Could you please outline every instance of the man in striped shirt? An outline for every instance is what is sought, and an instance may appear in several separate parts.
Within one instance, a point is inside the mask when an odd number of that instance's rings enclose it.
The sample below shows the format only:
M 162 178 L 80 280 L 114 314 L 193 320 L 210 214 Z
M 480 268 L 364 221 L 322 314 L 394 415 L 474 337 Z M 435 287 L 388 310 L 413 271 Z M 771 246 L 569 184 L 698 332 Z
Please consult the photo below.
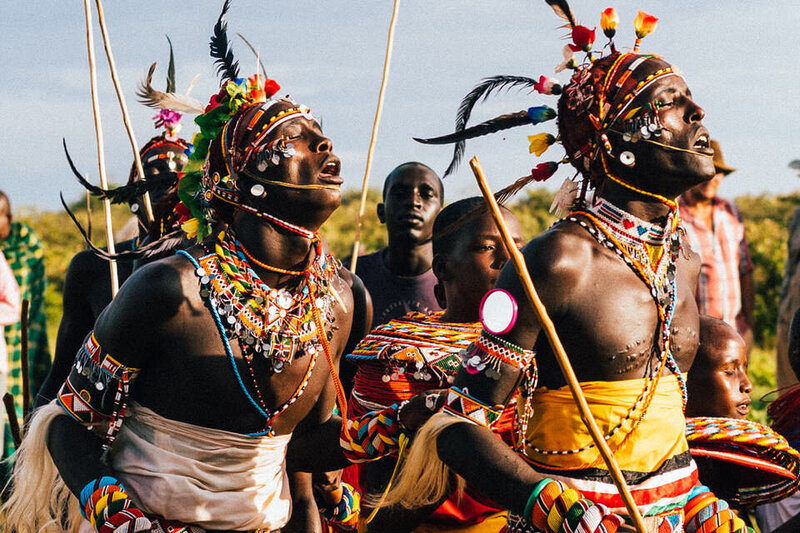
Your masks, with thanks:
M 681 218 L 693 251 L 700 256 L 702 264 L 696 291 L 696 299 L 700 313 L 721 319 L 736 327 L 747 343 L 748 349 L 752 347 L 753 305 L 753 268 L 740 212 L 732 202 L 715 196 L 724 176 L 736 170 L 726 166 L 718 142 L 713 140 L 715 172 L 714 178 L 687 191 L 679 199 Z

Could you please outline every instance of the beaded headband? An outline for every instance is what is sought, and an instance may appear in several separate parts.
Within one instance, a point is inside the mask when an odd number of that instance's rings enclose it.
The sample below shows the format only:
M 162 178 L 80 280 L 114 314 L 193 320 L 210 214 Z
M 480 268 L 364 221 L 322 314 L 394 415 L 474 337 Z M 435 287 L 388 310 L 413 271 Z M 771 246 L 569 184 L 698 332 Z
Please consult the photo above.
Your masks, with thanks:
M 656 28 L 657 18 L 640 11 L 634 22 L 636 40 L 632 52 L 619 53 L 613 40 L 619 20 L 616 10 L 609 8 L 601 14 L 601 28 L 610 41 L 600 50 L 593 50 L 596 29 L 577 24 L 566 0 L 545 0 L 558 16 L 565 20 L 572 41 L 564 47 L 563 61 L 556 66 L 555 73 L 570 69 L 574 72 L 566 85 L 551 77 L 496 76 L 485 79 L 462 100 L 456 120 L 455 133 L 439 137 L 415 140 L 428 144 L 455 144 L 453 157 L 444 175 L 454 172 L 463 156 L 466 140 L 519 126 L 542 123 L 558 117 L 559 137 L 546 132 L 529 136 L 529 152 L 540 156 L 552 145 L 558 142 L 564 144 L 567 154 L 559 160 L 540 163 L 527 175 L 496 194 L 500 199 L 506 200 L 532 181 L 544 181 L 550 178 L 562 163 L 572 163 L 586 182 L 598 186 L 596 174 L 605 175 L 605 164 L 594 167 L 594 162 L 609 156 L 614 157 L 607 133 L 619 133 L 625 142 L 648 141 L 661 133 L 656 102 L 630 109 L 638 95 L 658 79 L 679 74 L 656 55 L 638 55 L 641 40 Z M 559 95 L 558 112 L 545 104 L 514 113 L 505 114 L 471 127 L 466 127 L 472 110 L 479 101 L 500 90 L 513 88 L 520 89 L 530 88 L 542 95 Z M 579 61 L 574 55 L 584 51 L 584 61 Z M 577 144 L 573 138 L 577 135 L 582 141 Z

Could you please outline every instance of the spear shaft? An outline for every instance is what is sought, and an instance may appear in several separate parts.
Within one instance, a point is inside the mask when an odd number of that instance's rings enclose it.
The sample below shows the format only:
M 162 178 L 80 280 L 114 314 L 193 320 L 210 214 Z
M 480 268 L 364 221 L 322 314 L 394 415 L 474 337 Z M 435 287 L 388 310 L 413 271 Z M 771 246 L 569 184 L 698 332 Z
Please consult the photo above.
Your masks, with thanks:
M 101 0 L 95 0 L 104 47 L 106 54 L 113 83 L 120 106 L 126 131 L 133 151 L 135 167 L 140 181 L 144 182 L 145 178 L 141 159 L 126 105 L 117 74 L 110 43 L 105 23 L 102 4 Z M 150 223 L 154 222 L 154 215 L 150 198 L 149 192 L 145 191 L 143 195 L 143 201 L 148 221 Z
M 93 115 L 96 134 L 96 143 L 97 147 L 99 179 L 101 188 L 108 190 L 105 168 L 103 137 L 98 97 L 95 56 L 94 52 L 90 0 L 84 0 L 84 8 L 88 54 Z M 103 197 L 103 203 L 108 252 L 114 255 L 115 249 L 111 213 L 111 203 L 109 198 Z M 119 288 L 119 280 L 116 261 L 109 258 L 112 298 L 116 296 Z
M 399 7 L 400 0 L 394 0 L 393 12 L 389 27 L 383 72 L 381 85 L 378 100 L 367 157 L 365 172 L 363 180 L 355 233 L 355 240 L 352 251 L 350 271 L 355 274 L 357 264 L 360 242 L 360 236 L 366 202 L 368 187 L 368 181 L 371 168 L 373 154 L 384 100 L 385 90 L 387 83 L 393 43 L 394 33 Z

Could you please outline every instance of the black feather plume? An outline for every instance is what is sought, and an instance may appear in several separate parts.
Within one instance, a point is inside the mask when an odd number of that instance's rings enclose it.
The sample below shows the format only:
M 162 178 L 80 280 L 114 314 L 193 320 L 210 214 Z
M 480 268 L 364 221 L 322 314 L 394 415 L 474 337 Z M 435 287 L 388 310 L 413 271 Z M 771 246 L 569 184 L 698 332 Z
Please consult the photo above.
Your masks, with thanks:
M 130 260 L 150 258 L 168 251 L 178 248 L 185 239 L 185 235 L 183 231 L 179 229 L 168 233 L 158 240 L 148 243 L 133 250 L 127 250 L 112 254 L 105 249 L 99 247 L 92 242 L 86 231 L 69 208 L 63 197 L 63 193 L 60 193 L 60 199 L 63 207 L 83 237 L 86 243 L 95 255 L 105 260 Z
M 143 181 L 139 180 L 130 184 L 107 190 L 92 184 L 83 177 L 74 164 L 67 149 L 65 140 L 63 140 L 64 150 L 70 167 L 77 179 L 92 195 L 103 198 L 108 198 L 113 204 L 122 203 L 133 203 L 146 192 L 154 193 L 166 191 L 177 183 L 177 175 L 172 173 L 159 176 Z
M 422 138 L 414 138 L 415 141 L 425 144 L 449 144 L 489 134 L 519 126 L 525 125 L 529 125 L 531 121 L 526 111 L 521 111 L 517 113 L 502 115 L 484 122 L 480 124 L 467 128 L 462 131 L 449 134 L 438 137 L 424 139 Z
M 569 6 L 567 0 L 545 0 L 548 5 L 553 9 L 557 16 L 558 16 L 566 21 L 570 29 L 574 28 L 576 25 L 575 19 Z
M 168 35 L 166 37 L 168 41 L 169 45 L 170 55 L 167 76 L 166 93 L 173 93 L 176 91 L 175 74 L 175 66 L 173 48 L 171 41 Z
M 493 76 L 495 77 L 486 78 L 467 95 L 460 103 L 455 124 L 455 134 L 462 132 L 466 129 L 466 125 L 471 115 L 472 110 L 479 100 L 485 99 L 493 92 L 501 89 L 522 88 L 532 87 L 538 82 L 532 78 L 517 76 Z M 456 143 L 452 159 L 443 176 L 447 176 L 456 170 L 463 156 L 466 143 L 462 140 Z
M 230 6 L 230 0 L 225 0 L 222 11 L 214 27 L 212 36 L 210 42 L 210 56 L 215 59 L 218 72 L 221 76 L 221 81 L 232 80 L 238 78 L 239 72 L 239 68 L 238 61 L 235 60 L 232 49 L 229 44 L 227 33 L 227 23 L 224 19 Z

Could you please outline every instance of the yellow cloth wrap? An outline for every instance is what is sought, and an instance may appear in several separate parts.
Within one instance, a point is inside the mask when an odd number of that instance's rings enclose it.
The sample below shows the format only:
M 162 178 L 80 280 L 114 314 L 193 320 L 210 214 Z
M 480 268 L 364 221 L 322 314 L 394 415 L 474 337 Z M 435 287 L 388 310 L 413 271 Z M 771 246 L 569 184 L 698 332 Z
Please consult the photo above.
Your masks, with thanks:
M 653 398 L 644 418 L 635 429 L 635 433 L 626 439 L 634 424 L 642 415 L 641 405 L 608 442 L 621 470 L 652 473 L 666 460 L 688 450 L 685 434 L 685 419 L 683 414 L 680 388 L 676 376 L 670 375 L 660 379 Z M 543 388 L 537 389 L 532 400 L 533 412 L 527 426 L 528 458 L 547 467 L 577 470 L 591 467 L 605 469 L 605 464 L 595 446 L 578 453 L 556 455 L 539 453 L 534 448 L 549 451 L 581 449 L 594 442 L 580 417 L 578 409 L 567 386 L 553 390 Z M 601 432 L 606 435 L 626 417 L 644 388 L 644 378 L 609 382 L 601 381 L 582 382 L 581 387 L 591 411 Z

